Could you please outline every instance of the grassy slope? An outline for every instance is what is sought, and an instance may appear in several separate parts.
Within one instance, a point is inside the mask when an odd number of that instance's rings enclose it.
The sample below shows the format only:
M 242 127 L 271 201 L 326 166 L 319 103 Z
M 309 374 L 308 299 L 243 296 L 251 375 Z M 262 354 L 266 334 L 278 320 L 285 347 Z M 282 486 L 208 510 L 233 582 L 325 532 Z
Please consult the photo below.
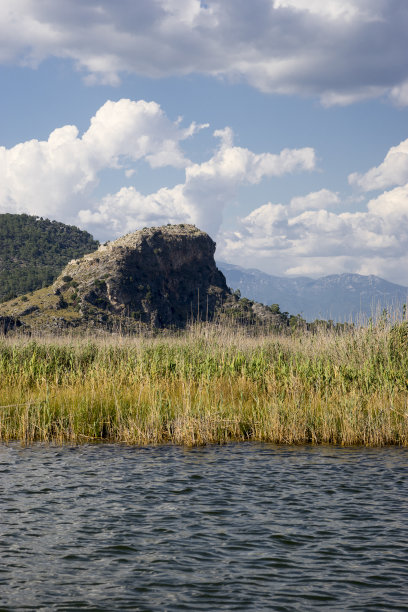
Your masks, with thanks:
M 108 313 L 101 307 L 87 305 L 87 315 L 82 315 L 75 296 L 75 287 L 70 287 L 61 295 L 56 295 L 54 285 L 24 295 L 0 304 L 0 316 L 9 316 L 19 319 L 24 325 L 23 331 L 36 335 L 49 334 L 60 334 L 64 329 L 66 333 L 75 333 L 79 335 L 87 332 L 100 333 L 107 329 L 119 331 L 126 328 L 127 332 L 138 332 L 146 328 L 146 325 L 136 320 L 126 318 Z M 58 307 L 61 298 L 63 298 L 64 306 Z
M 7 302 L 0 304 L 0 316 L 10 316 L 18 318 L 24 322 L 28 326 L 34 325 L 36 329 L 41 329 L 45 330 L 49 327 L 51 319 L 63 316 L 68 321 L 80 320 L 78 313 L 72 306 L 59 310 L 56 308 L 59 298 L 54 292 L 51 286 L 38 290 L 32 293 L 25 294 Z

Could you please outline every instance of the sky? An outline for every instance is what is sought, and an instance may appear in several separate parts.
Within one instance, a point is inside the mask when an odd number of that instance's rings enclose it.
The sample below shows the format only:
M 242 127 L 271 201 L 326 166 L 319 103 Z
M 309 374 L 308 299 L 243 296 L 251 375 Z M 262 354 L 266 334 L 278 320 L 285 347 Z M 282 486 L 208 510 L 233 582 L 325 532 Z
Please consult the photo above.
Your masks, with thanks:
M 317 277 L 345 272 L 374 274 L 408 287 L 408 4 L 407 0 L 166 0 L 0 0 L 0 213 L 26 213 L 77 225 L 103 242 L 144 227 L 175 223 L 194 223 L 217 242 L 216 259 L 278 275 Z

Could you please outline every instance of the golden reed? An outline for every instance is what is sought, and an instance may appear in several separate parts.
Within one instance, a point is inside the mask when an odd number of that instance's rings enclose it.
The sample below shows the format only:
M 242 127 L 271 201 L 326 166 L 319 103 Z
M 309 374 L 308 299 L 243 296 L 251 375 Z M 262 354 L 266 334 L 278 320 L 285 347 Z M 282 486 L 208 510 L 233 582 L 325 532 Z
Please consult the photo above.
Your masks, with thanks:
M 405 323 L 388 324 L 381 320 L 377 325 L 352 328 L 340 333 L 330 330 L 301 331 L 286 335 L 256 334 L 252 336 L 228 326 L 197 324 L 182 334 L 153 337 L 128 337 L 112 336 L 95 340 L 84 338 L 5 338 L 0 343 L 0 441 L 79 443 L 100 440 L 133 444 L 172 443 L 190 445 L 250 440 L 290 444 L 321 443 L 376 445 L 408 445 L 408 335 Z

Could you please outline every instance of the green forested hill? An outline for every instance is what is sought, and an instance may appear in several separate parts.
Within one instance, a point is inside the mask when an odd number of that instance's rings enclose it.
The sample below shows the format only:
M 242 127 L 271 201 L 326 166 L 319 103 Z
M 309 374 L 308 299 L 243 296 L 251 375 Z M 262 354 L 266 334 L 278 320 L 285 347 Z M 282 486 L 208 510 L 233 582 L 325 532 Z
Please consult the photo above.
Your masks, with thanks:
M 61 270 L 71 259 L 80 257 L 96 249 L 99 245 L 88 232 L 81 230 L 74 226 L 69 226 L 62 223 L 24 214 L 8 214 L 0 214 L 0 302 L 51 284 Z

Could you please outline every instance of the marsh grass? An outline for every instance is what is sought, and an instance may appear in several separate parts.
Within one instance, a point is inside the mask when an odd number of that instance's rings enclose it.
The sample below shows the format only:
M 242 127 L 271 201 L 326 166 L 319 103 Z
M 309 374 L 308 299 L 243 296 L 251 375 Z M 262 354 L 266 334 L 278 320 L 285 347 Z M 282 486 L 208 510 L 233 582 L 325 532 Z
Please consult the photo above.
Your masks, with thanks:
M 247 440 L 294 444 L 321 443 L 379 445 L 391 444 L 408 445 L 408 335 L 405 324 L 391 324 L 381 320 L 375 325 L 369 324 L 339 334 L 329 330 L 302 331 L 288 335 L 249 334 L 232 327 L 198 324 L 181 334 L 155 337 L 47 338 L 27 339 L 23 338 L 3 339 L 0 344 L 0 440 L 5 441 L 75 443 L 100 440 L 137 444 L 173 443 L 191 445 Z

